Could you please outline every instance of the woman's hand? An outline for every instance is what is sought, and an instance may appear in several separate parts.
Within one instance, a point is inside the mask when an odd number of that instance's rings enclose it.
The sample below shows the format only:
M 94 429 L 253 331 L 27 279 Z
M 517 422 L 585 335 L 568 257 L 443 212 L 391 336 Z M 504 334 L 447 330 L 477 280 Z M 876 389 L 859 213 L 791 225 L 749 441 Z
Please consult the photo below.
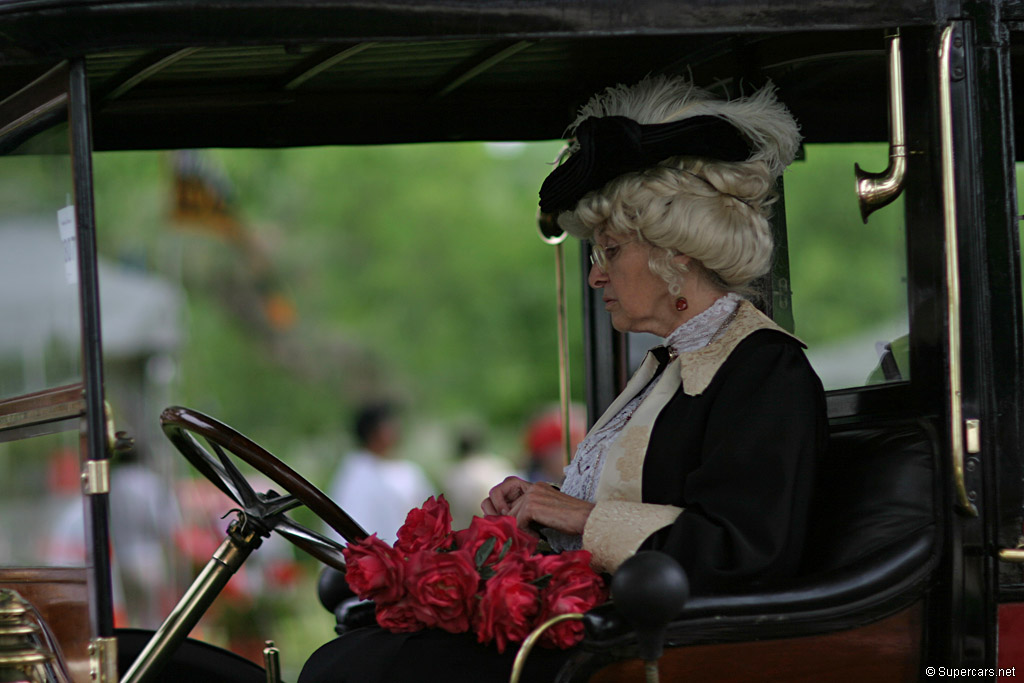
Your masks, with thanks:
M 515 517 L 520 528 L 536 535 L 530 524 L 554 529 L 569 534 L 582 534 L 587 520 L 595 504 L 566 495 L 547 483 L 531 483 L 517 477 L 509 477 L 490 490 L 488 498 L 483 501 L 481 508 L 485 514 L 511 515 Z

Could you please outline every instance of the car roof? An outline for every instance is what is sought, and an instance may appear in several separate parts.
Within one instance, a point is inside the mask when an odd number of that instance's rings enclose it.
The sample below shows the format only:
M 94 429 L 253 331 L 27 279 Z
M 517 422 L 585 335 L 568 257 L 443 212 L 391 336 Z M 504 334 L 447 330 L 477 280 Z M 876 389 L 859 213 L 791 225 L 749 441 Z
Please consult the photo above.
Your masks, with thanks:
M 798 117 L 806 140 L 881 140 L 886 138 L 885 27 L 933 23 L 937 11 L 931 0 L 821 2 L 725 0 L 679 3 L 654 0 L 558 1 L 554 0 L 460 1 L 230 0 L 214 3 L 189 0 L 0 0 L 0 102 L 62 60 L 85 57 L 93 100 L 94 140 L 96 150 L 251 146 L 260 147 L 472 140 L 533 140 L 558 138 L 586 97 L 605 86 L 660 72 L 691 73 L 697 82 L 736 93 L 771 80 Z M 848 114 L 837 121 L 836 106 Z

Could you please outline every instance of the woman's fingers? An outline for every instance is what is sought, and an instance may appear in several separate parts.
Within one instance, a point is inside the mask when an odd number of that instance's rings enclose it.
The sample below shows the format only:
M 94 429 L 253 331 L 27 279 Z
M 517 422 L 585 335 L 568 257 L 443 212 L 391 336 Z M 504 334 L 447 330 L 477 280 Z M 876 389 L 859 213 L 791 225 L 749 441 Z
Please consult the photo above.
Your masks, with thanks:
M 532 532 L 531 525 L 537 525 L 572 534 L 582 533 L 590 513 L 593 508 L 593 504 L 565 494 L 546 484 L 535 484 L 526 489 L 523 493 L 512 505 L 508 514 L 515 516 L 519 527 Z
M 488 497 L 481 504 L 482 511 L 488 515 L 511 515 L 516 517 L 518 527 L 536 535 L 536 526 L 552 528 L 566 533 L 577 534 L 582 532 L 594 504 L 564 494 L 549 484 L 527 482 L 517 477 L 509 477 L 490 490 Z
M 483 501 L 481 507 L 485 514 L 494 514 L 505 515 L 509 514 L 512 504 L 521 497 L 531 484 L 515 476 L 510 476 L 489 491 L 488 498 Z
M 495 515 L 499 514 L 489 498 L 483 500 L 481 507 L 482 510 L 485 515 Z

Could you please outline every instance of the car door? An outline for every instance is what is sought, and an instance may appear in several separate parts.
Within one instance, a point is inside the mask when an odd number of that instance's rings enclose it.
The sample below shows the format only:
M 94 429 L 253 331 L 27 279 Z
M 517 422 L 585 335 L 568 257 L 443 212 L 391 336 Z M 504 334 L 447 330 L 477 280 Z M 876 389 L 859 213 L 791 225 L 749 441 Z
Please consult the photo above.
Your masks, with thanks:
M 115 680 L 112 653 L 113 620 L 108 537 L 108 430 L 104 404 L 92 196 L 88 95 L 83 62 L 60 62 L 26 78 L 26 83 L 0 102 L 0 184 L 4 198 L 0 203 L 0 279 L 5 294 L 0 312 L 0 466 L 5 470 L 0 535 L 5 567 L 0 568 L 0 586 L 14 591 L 38 610 L 41 619 L 52 630 L 66 658 L 42 657 L 40 666 L 64 670 L 74 681 Z M 17 656 L 0 648 L 0 670 Z M 45 638 L 35 644 L 47 650 Z

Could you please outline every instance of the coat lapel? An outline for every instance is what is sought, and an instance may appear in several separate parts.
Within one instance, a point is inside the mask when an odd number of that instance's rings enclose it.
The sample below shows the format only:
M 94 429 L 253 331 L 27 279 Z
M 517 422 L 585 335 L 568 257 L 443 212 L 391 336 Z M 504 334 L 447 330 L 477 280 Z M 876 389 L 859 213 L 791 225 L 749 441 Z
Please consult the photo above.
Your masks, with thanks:
M 655 373 L 658 367 L 658 361 L 654 353 L 648 351 L 642 363 L 624 388 L 593 426 L 590 431 L 595 431 L 601 428 L 613 417 L 621 411 L 624 406 L 646 386 Z
M 643 464 L 654 423 L 661 411 L 676 393 L 680 385 L 679 360 L 675 359 L 667 366 L 650 393 L 625 425 L 619 435 L 608 448 L 596 495 L 597 500 L 641 501 L 642 485 Z
M 799 340 L 762 313 L 748 301 L 740 301 L 736 316 L 719 338 L 702 348 L 694 351 L 681 353 L 679 357 L 680 363 L 678 367 L 684 392 L 691 396 L 700 395 L 705 391 L 719 369 L 738 345 L 753 332 L 764 329 L 775 330 Z

